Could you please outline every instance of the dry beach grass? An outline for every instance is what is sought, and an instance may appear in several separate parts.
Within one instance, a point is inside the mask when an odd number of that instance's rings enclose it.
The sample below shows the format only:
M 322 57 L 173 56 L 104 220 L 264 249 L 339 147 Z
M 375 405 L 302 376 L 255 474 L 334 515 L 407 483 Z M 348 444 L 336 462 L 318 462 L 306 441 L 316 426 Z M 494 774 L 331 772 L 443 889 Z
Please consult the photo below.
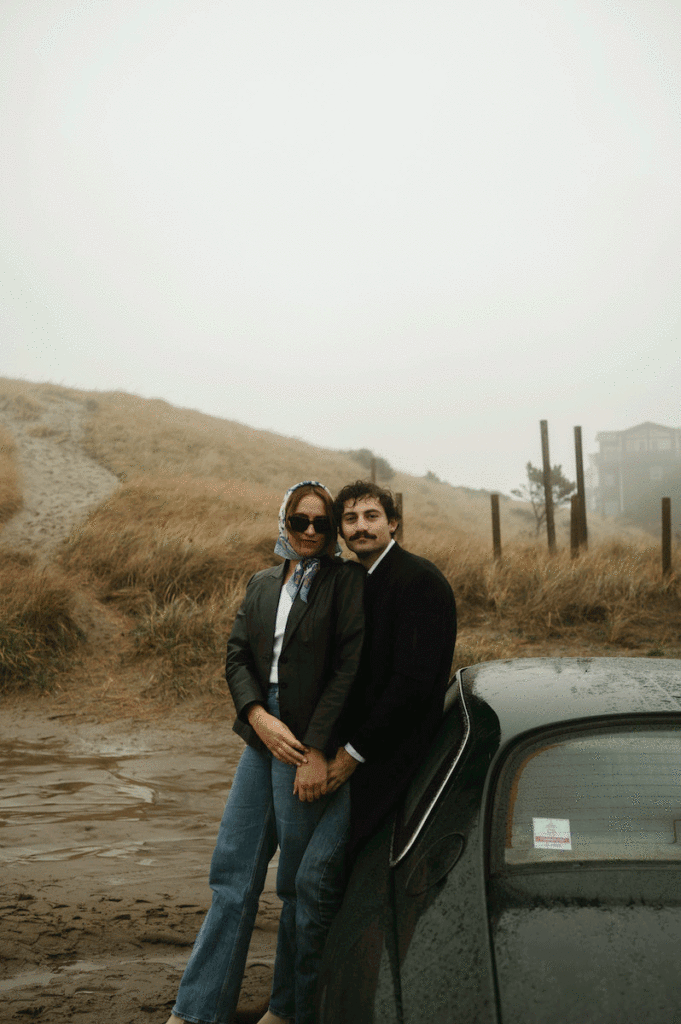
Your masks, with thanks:
M 22 506 L 22 494 L 20 485 L 18 468 L 15 459 L 16 446 L 13 438 L 7 429 L 0 426 L 0 524 L 7 522 Z
M 16 443 L 9 429 L 30 426 L 32 443 L 54 444 L 55 405 L 83 417 L 82 444 L 93 468 L 103 466 L 121 482 L 83 518 L 76 515 L 61 541 L 46 552 L 4 548 L 0 564 L 3 628 L 0 644 L 0 685 L 6 690 L 34 683 L 72 688 L 103 673 L 125 675 L 134 687 L 135 667 L 145 695 L 160 700 L 191 694 L 222 692 L 221 675 L 225 640 L 249 575 L 276 560 L 272 554 L 275 516 L 281 493 L 291 480 L 308 476 L 326 479 L 333 488 L 362 471 L 348 456 L 132 395 L 85 393 L 47 385 L 0 381 L 6 508 L 21 504 Z M 403 490 L 406 512 L 407 545 L 437 563 L 451 582 L 459 603 L 461 631 L 454 665 L 530 653 L 679 654 L 681 599 L 678 574 L 662 578 L 657 550 L 649 537 L 632 530 L 613 540 L 611 523 L 592 523 L 592 550 L 572 560 L 567 549 L 550 558 L 542 543 L 522 540 L 523 508 L 506 502 L 503 533 L 512 535 L 500 562 L 493 561 L 486 536 L 487 495 L 400 474 L 393 485 Z

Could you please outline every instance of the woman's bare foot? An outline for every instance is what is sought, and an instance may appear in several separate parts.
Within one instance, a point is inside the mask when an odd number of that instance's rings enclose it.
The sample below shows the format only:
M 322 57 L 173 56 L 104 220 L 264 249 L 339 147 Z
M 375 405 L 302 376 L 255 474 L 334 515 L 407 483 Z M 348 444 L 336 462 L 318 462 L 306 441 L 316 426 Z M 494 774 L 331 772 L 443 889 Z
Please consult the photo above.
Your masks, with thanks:
M 288 1018 L 283 1018 L 278 1016 L 274 1014 L 268 1009 L 264 1016 L 260 1020 L 257 1024 L 288 1024 Z
M 182 1019 L 178 1017 L 173 1014 L 172 1013 L 170 1017 L 166 1024 L 186 1024 Z

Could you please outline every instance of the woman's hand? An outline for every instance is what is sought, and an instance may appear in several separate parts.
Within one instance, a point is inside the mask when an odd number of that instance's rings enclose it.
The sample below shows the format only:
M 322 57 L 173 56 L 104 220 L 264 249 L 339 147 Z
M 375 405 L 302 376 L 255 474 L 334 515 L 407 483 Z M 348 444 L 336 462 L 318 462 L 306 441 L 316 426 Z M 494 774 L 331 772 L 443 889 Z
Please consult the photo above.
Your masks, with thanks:
M 315 748 L 310 748 L 308 752 L 307 763 L 298 767 L 296 774 L 293 792 L 301 801 L 314 802 L 327 792 L 327 761 L 323 753 Z
M 260 739 L 268 748 L 275 758 L 286 764 L 299 766 L 308 764 L 308 750 L 281 720 L 268 713 L 262 705 L 255 704 L 247 710 L 248 721 Z

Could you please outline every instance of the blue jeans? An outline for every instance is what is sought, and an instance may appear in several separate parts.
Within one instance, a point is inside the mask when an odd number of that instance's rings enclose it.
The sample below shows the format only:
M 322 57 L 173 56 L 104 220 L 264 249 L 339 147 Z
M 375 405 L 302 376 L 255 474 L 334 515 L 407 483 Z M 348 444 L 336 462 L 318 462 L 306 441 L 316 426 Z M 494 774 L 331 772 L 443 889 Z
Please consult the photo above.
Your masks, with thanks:
M 229 1024 L 237 1006 L 250 940 L 269 862 L 279 845 L 280 852 L 276 891 L 282 902 L 270 1008 L 274 1014 L 301 1024 L 314 1024 L 314 997 L 320 960 L 327 932 L 342 900 L 345 882 L 345 855 L 349 822 L 349 787 L 347 783 L 333 794 L 308 804 L 292 794 L 296 769 L 248 746 L 241 757 L 227 802 L 211 864 L 209 882 L 213 892 L 212 904 L 201 927 L 180 985 L 173 1014 L 193 1024 Z M 277 715 L 276 693 L 270 688 L 269 711 Z

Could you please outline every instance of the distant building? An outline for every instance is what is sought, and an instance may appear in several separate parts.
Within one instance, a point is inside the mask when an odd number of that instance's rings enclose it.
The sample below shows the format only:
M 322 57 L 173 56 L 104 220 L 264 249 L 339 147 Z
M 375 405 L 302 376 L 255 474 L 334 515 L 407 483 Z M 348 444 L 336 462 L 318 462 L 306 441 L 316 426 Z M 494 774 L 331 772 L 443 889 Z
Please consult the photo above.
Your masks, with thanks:
M 595 436 L 601 451 L 591 456 L 596 476 L 591 493 L 594 510 L 603 515 L 620 516 L 645 524 L 659 522 L 661 496 L 671 496 L 674 519 L 679 517 L 681 500 L 681 429 L 646 422 L 625 430 L 601 432 Z

